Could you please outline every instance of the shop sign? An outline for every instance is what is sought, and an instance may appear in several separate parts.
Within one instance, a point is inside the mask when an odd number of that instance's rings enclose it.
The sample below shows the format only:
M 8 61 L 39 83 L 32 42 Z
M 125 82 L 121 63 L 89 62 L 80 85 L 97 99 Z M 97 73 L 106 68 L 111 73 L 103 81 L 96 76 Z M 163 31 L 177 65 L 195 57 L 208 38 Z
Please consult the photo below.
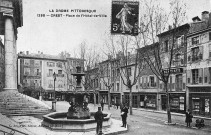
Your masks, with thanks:
M 184 104 L 180 104 L 180 110 L 184 110 Z
M 155 104 L 151 103 L 147 103 L 146 106 L 151 107 L 155 107 Z
M 208 113 L 209 113 L 209 99 L 205 99 L 205 112 Z
M 183 68 L 174 68 L 170 69 L 170 70 L 170 74 L 174 74 L 183 73 Z M 169 70 L 167 69 L 163 69 L 163 73 L 166 74 L 168 74 L 169 72 Z
M 184 97 L 180 97 L 180 102 L 184 103 Z

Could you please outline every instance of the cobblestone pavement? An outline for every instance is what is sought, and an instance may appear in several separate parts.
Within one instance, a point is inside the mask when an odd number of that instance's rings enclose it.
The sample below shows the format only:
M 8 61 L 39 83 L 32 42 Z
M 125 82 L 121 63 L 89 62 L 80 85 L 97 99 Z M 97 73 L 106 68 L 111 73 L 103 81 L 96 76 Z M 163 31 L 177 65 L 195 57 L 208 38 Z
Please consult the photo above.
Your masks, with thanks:
M 172 115 L 172 122 L 177 123 L 176 125 L 167 125 L 166 126 L 165 121 L 167 121 L 167 115 L 163 112 L 159 112 L 147 111 L 143 109 L 133 109 L 133 115 L 128 115 L 128 126 L 129 130 L 127 133 L 123 133 L 121 134 L 128 135 L 132 135 L 130 134 L 137 135 L 152 135 L 150 134 L 157 135 L 181 135 L 179 134 L 186 135 L 210 135 L 211 133 L 209 126 L 204 127 L 206 128 L 197 129 L 195 128 L 189 128 L 185 127 L 185 125 L 184 121 L 185 117 L 182 115 Z M 109 106 L 105 105 L 104 110 L 106 112 L 111 112 L 112 114 L 112 118 L 119 120 L 121 120 L 120 113 L 120 109 L 117 110 L 116 108 L 112 107 L 108 111 L 108 107 Z M 66 102 L 61 101 L 57 102 L 57 111 L 67 111 L 69 106 L 70 105 Z M 97 106 L 99 105 L 94 106 L 93 104 L 89 104 L 89 107 L 91 111 L 97 111 Z M 44 102 L 48 104 L 49 105 L 51 105 L 51 102 L 47 101 Z M 206 121 L 207 124 L 211 121 Z M 193 127 L 194 123 L 190 125 Z

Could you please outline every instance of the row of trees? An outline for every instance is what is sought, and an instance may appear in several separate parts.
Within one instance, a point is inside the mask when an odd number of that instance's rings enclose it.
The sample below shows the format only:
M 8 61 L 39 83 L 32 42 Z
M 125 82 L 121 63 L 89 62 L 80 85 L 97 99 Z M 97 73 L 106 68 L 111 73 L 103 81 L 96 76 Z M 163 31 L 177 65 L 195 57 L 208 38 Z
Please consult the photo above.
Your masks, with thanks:
M 129 99 L 130 114 L 133 115 L 132 108 L 132 89 L 139 79 L 144 66 L 144 65 L 148 65 L 157 78 L 164 83 L 164 88 L 166 92 L 167 98 L 167 109 L 168 123 L 172 123 L 171 118 L 169 96 L 169 91 L 167 87 L 168 81 L 169 83 L 170 70 L 172 66 L 172 62 L 176 51 L 175 49 L 175 38 L 178 31 L 177 27 L 181 25 L 186 18 L 186 5 L 184 2 L 177 0 L 171 0 L 169 4 L 170 10 L 168 14 L 157 1 L 151 1 L 142 1 L 140 4 L 142 9 L 139 20 L 139 32 L 138 36 L 122 35 L 114 35 L 106 34 L 105 36 L 104 47 L 97 51 L 96 49 L 91 48 L 87 48 L 86 42 L 83 42 L 80 46 L 80 58 L 86 60 L 84 66 L 92 69 L 98 67 L 98 72 L 95 72 L 95 77 L 98 81 L 102 81 L 104 85 L 108 90 L 108 106 L 110 110 L 111 99 L 110 90 L 114 87 L 113 83 L 119 76 L 121 79 L 123 84 L 130 90 Z M 159 38 L 156 36 L 169 29 L 169 24 L 172 24 L 172 29 L 170 34 L 172 35 L 172 41 L 168 52 L 164 54 L 161 51 L 162 44 L 159 42 Z M 118 65 L 117 66 L 118 72 L 116 76 L 112 75 L 111 70 L 109 73 L 110 65 L 103 64 L 107 61 L 114 62 Z M 85 78 L 84 85 L 86 89 L 91 87 L 94 91 L 94 104 L 96 104 L 96 90 L 93 86 L 90 78 Z M 128 68 L 128 67 L 132 67 L 132 76 Z M 167 69 L 167 73 L 163 73 L 163 69 Z M 105 56 L 106 60 L 100 57 L 101 55 Z M 143 51 L 136 51 L 141 49 Z

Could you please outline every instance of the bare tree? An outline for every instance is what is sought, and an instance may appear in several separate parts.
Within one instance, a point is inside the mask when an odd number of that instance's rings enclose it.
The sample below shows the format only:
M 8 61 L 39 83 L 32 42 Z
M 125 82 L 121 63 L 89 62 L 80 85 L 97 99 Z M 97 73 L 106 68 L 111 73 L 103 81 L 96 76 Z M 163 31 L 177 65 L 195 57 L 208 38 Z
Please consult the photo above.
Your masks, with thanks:
M 168 123 L 172 123 L 171 118 L 170 105 L 168 84 L 170 75 L 171 75 L 171 69 L 173 61 L 175 56 L 181 48 L 179 48 L 176 44 L 176 38 L 181 30 L 178 26 L 180 25 L 186 16 L 186 5 L 182 1 L 176 0 L 172 0 L 170 3 L 170 7 L 171 11 L 170 14 L 166 14 L 162 8 L 158 5 L 152 3 L 152 1 L 146 4 L 146 12 L 144 17 L 143 17 L 145 21 L 142 21 L 143 25 L 139 26 L 142 30 L 144 29 L 147 31 L 139 31 L 142 36 L 143 42 L 145 47 L 144 47 L 140 53 L 149 66 L 152 71 L 158 78 L 158 79 L 164 83 L 164 90 L 166 91 L 167 99 L 167 109 Z M 168 31 L 168 35 L 170 35 L 171 41 L 169 42 L 169 46 L 163 46 L 162 43 L 162 38 L 161 34 L 166 30 L 167 30 L 168 23 L 169 23 L 173 24 L 173 28 L 169 27 L 170 28 Z M 150 41 L 152 44 L 151 46 L 147 46 Z M 158 43 L 158 36 L 161 39 Z M 147 26 L 149 27 L 144 27 Z
M 140 61 L 139 58 L 139 54 L 137 51 L 140 45 L 140 41 L 139 38 L 135 37 L 127 36 L 121 36 L 119 41 L 118 43 L 120 44 L 121 48 L 121 53 L 122 53 L 120 57 L 121 58 L 119 67 L 120 69 L 120 73 L 121 79 L 124 85 L 130 90 L 129 97 L 129 101 L 130 115 L 132 115 L 132 88 L 137 82 L 141 74 L 141 72 L 143 69 L 143 65 L 144 61 Z
M 119 74 L 119 76 L 117 76 L 113 79 L 117 79 L 117 77 L 121 77 L 122 83 L 130 90 L 129 99 L 130 114 L 132 115 L 132 87 L 136 84 L 139 77 L 142 69 L 142 65 L 143 61 L 139 61 L 138 58 L 139 58 L 138 54 L 139 55 L 136 50 L 140 47 L 140 43 L 141 43 L 139 38 L 130 36 L 126 36 L 122 35 L 123 36 L 110 36 L 109 39 L 111 40 L 107 40 L 105 43 L 106 49 L 109 53 L 103 52 L 110 57 L 108 58 L 109 63 L 112 63 L 112 61 L 116 61 L 116 64 L 118 64 Z M 112 74 L 108 75 L 107 80 L 103 80 L 105 85 L 108 89 L 108 97 L 110 101 L 110 90 L 112 89 L 113 85 L 113 83 L 111 83 L 116 81 L 109 78 L 112 78 Z M 112 68 L 108 66 L 103 66 L 107 68 L 107 69 L 103 71 L 108 71 L 108 69 L 112 69 Z

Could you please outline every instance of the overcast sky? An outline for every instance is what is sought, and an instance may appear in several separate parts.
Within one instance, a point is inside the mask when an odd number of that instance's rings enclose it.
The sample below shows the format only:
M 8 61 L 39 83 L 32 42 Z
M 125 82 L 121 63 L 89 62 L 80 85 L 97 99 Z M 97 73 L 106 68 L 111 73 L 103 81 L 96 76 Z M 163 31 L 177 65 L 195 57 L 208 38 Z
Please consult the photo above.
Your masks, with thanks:
M 111 13 L 111 0 L 23 0 L 23 26 L 20 28 L 18 28 L 18 35 L 17 46 L 18 52 L 23 51 L 29 51 L 34 53 L 40 51 L 47 54 L 51 54 L 56 55 L 62 51 L 66 51 L 72 53 L 76 52 L 80 43 L 86 41 L 89 46 L 95 46 L 99 48 L 103 45 L 104 35 L 105 32 L 110 33 Z M 197 16 L 201 17 L 201 11 L 211 11 L 211 0 L 184 0 L 187 4 L 187 9 L 188 21 L 191 21 L 191 18 Z M 55 11 L 57 9 L 68 9 L 69 11 L 67 14 L 74 14 L 72 15 L 83 14 L 70 12 L 71 9 L 83 9 L 96 10 L 94 14 L 100 15 L 105 15 L 108 17 L 52 17 L 48 16 L 44 17 L 38 17 L 38 14 L 43 14 L 48 15 L 55 14 L 62 14 Z M 169 10 L 169 0 L 160 0 L 163 7 Z M 49 12 L 52 10 L 53 8 L 54 12 Z M 67 13 L 62 13 L 64 16 Z

